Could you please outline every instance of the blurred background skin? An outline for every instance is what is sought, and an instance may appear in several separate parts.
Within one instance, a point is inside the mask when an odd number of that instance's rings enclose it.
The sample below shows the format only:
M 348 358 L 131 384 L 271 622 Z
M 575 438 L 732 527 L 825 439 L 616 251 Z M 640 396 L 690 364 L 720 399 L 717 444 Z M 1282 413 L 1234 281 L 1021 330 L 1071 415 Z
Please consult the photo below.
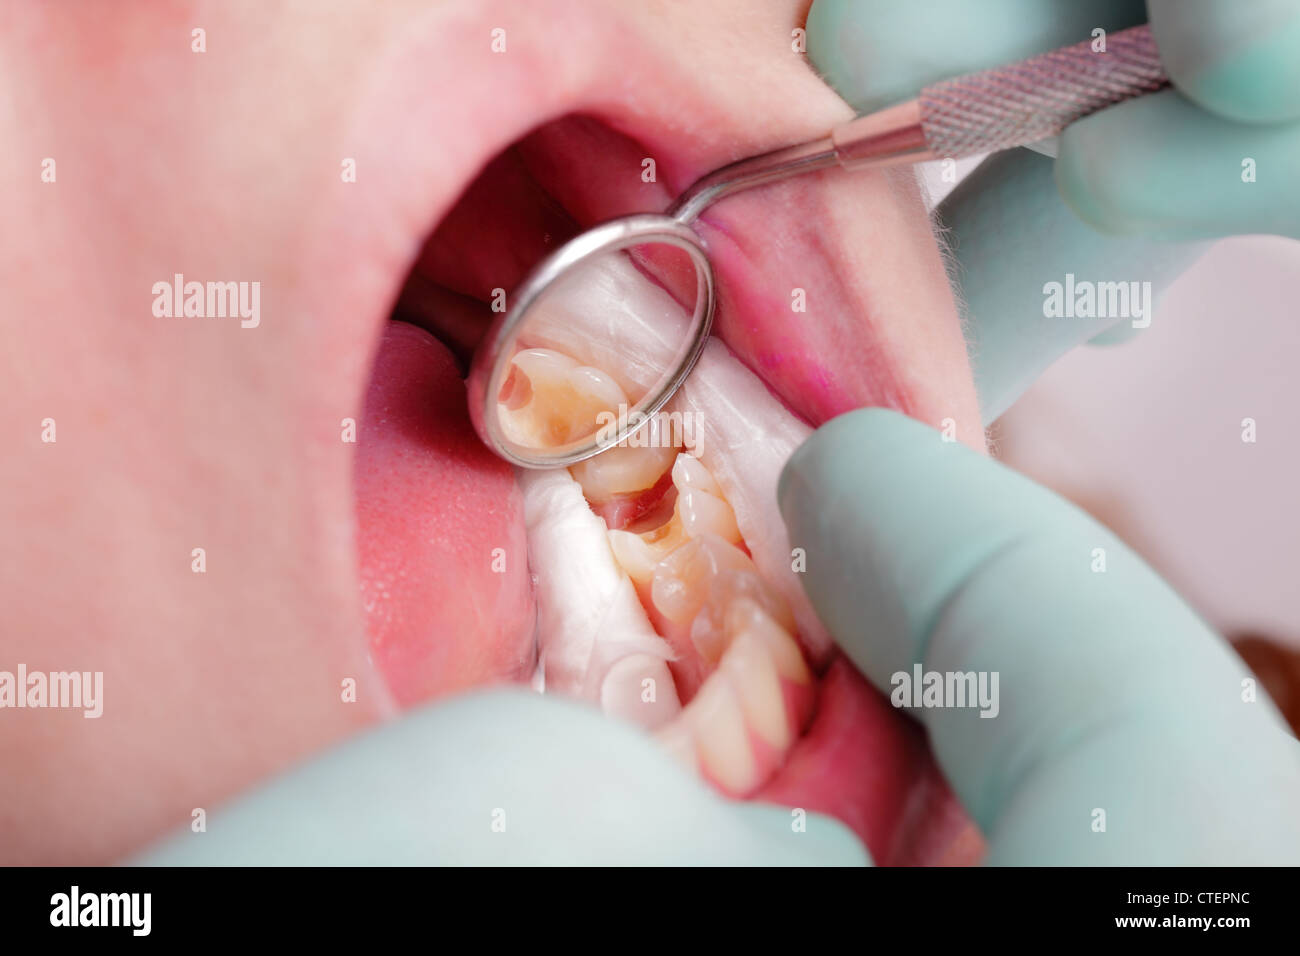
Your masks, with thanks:
M 1296 491 L 1300 474 L 1300 433 L 1294 417 L 1300 406 L 1300 380 L 1293 368 L 1300 351 L 1300 314 L 1295 285 L 1300 273 L 1300 241 L 1272 236 L 1245 236 L 1219 240 L 1158 298 L 1152 325 L 1121 344 L 1079 348 L 1059 359 L 988 431 L 994 456 L 1075 502 L 1118 534 L 1153 565 L 1211 625 L 1232 642 L 1300 733 L 1300 512 Z M 954 188 L 936 163 L 920 168 L 933 206 Z M 1256 441 L 1243 442 L 1243 418 L 1255 421 Z M 979 162 L 976 158 L 958 164 L 958 180 Z

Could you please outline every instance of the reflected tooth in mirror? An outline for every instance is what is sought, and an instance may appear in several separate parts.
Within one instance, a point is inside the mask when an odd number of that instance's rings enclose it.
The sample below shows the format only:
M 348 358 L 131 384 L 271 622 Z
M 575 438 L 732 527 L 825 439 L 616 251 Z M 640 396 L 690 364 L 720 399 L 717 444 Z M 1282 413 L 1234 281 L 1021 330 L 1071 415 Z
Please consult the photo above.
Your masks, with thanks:
M 498 407 L 502 428 L 509 440 L 524 446 L 538 448 L 555 447 L 592 436 L 601 424 L 601 413 L 618 414 L 621 405 L 627 405 L 627 397 L 614 378 L 597 369 L 580 365 L 571 357 L 550 349 L 528 348 L 515 353 L 510 372 L 498 397 Z
M 743 711 L 738 695 L 725 675 L 716 672 L 706 680 L 684 714 L 684 720 L 690 721 L 693 727 L 702 771 L 733 795 L 745 794 L 758 783 L 756 766 Z
M 749 725 L 763 740 L 778 750 L 785 750 L 791 743 L 794 735 L 774 660 L 767 647 L 757 635 L 742 632 L 733 639 L 720 665 L 720 672 L 727 676 L 735 688 Z

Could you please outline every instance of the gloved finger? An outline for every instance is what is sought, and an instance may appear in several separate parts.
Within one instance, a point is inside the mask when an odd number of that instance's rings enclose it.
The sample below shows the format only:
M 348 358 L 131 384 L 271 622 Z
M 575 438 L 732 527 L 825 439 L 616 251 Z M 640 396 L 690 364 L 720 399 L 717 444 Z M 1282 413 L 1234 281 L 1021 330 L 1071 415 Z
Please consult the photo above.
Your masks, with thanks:
M 1164 66 L 1177 87 L 1195 103 L 1225 118 L 1244 122 L 1275 123 L 1300 119 L 1300 0 L 1253 0 L 1249 3 L 1225 3 L 1220 0 L 1148 0 L 1151 29 Z
M 1300 121 L 1271 125 L 1249 125 L 1227 120 L 1202 110 L 1176 91 L 1168 90 L 1119 104 L 1072 124 L 1061 136 L 1055 176 L 1064 199 L 1084 221 L 1107 233 L 1174 239 L 1206 238 L 1246 233 L 1266 233 L 1300 238 L 1300 191 L 1294 187 L 1300 172 Z
M 575 864 L 858 865 L 870 862 L 858 839 L 838 821 L 781 807 L 735 804 L 718 797 L 680 767 L 645 734 L 575 702 L 514 690 L 481 693 L 433 705 L 345 744 L 242 797 L 207 820 L 206 832 L 181 831 L 131 863 L 149 865 L 571 865 Z
M 1058 0 L 935 0 L 924 3 L 902 3 L 897 0 L 815 0 L 807 17 L 807 51 L 810 62 L 843 99 L 862 113 L 915 97 L 928 84 L 970 72 L 1002 65 L 1090 38 L 1093 28 L 1115 31 L 1146 22 L 1146 10 L 1141 0 L 1096 0 L 1061 4 Z
M 1159 243 L 1140 238 L 1118 239 L 1102 235 L 1080 221 L 1063 202 L 1054 184 L 1051 159 L 1023 149 L 992 155 L 966 177 L 935 211 L 956 264 L 954 278 L 965 313 L 965 332 L 985 424 L 1000 416 L 1050 364 L 1074 346 L 1121 326 L 1133 332 L 1149 326 L 1164 288 L 1208 248 L 1208 243 Z M 1089 302 L 1082 299 L 1085 287 L 1095 294 Z
M 1269 701 L 1244 694 L 1245 666 L 1147 566 L 1091 518 L 1031 482 L 898 413 L 871 408 L 843 415 L 822 427 L 796 452 L 782 477 L 778 495 L 792 544 L 806 552 L 805 588 L 836 640 L 875 685 L 886 693 L 912 693 L 896 675 L 984 673 L 990 707 L 935 707 L 918 709 L 940 764 L 962 802 L 990 841 L 990 863 L 1199 863 L 1290 862 L 1300 854 L 1300 750 Z

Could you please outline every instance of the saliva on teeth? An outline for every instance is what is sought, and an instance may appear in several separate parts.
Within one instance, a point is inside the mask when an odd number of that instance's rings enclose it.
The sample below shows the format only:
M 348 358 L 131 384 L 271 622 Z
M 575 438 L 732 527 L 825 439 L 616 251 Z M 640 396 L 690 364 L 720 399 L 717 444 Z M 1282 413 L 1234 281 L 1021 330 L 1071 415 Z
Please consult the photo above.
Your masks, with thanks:
M 811 714 L 813 681 L 795 638 L 795 620 L 785 601 L 763 581 L 746 549 L 731 506 L 704 461 L 667 439 L 615 447 L 568 469 L 588 504 L 609 516 L 611 504 L 657 493 L 670 473 L 671 486 L 662 491 L 672 508 L 660 507 L 649 522 L 606 528 L 609 556 L 618 573 L 631 581 L 647 619 L 670 649 L 666 659 L 647 652 L 646 642 L 603 631 L 597 641 L 628 649 L 622 658 L 605 666 L 599 686 L 589 694 L 607 711 L 650 727 L 667 748 L 725 792 L 741 797 L 757 790 L 779 766 Z M 534 348 L 520 351 L 500 403 L 513 440 L 528 444 L 559 444 L 586 436 L 600 411 L 627 402 L 627 395 L 613 377 L 552 349 Z M 646 706 L 648 685 L 657 701 L 667 661 L 672 670 L 673 692 L 687 702 L 681 709 Z M 563 575 L 573 554 L 533 555 L 535 565 Z M 627 621 L 625 608 L 603 619 Z M 543 641 L 566 639 L 562 633 L 542 636 Z M 542 487 L 537 478 L 524 488 Z

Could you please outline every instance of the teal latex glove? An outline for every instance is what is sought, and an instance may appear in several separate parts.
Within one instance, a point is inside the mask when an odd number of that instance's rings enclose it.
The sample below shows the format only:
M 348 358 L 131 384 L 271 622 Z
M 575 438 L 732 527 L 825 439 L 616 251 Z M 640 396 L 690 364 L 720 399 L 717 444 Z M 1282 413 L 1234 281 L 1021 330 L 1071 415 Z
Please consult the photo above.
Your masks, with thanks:
M 1204 250 L 1203 239 L 1241 233 L 1300 233 L 1300 59 L 1300 0 L 1261 0 L 1247 4 L 1202 0 L 1149 0 L 1149 18 L 1156 41 L 1176 89 L 1130 101 L 1079 121 L 1062 134 L 1057 162 L 1025 150 L 1003 152 L 983 162 L 937 210 L 957 263 L 978 390 L 986 423 L 1004 412 L 1045 367 L 1070 348 L 1103 333 L 1115 320 L 1045 319 L 1043 284 L 1072 275 L 1090 281 L 1150 281 L 1155 297 Z M 1149 19 L 1141 0 L 1095 0 L 1065 4 L 1050 0 L 933 0 L 919 5 L 881 0 L 815 0 L 808 17 L 808 57 L 849 104 L 864 112 L 913 96 L 928 83 L 1090 39 L 1094 27 L 1113 32 Z M 1244 179 L 1246 159 L 1253 161 L 1254 182 Z M 1126 318 L 1115 332 L 1133 333 Z
M 926 672 L 998 672 L 1000 706 L 993 720 L 980 717 L 978 709 L 923 709 L 917 712 L 953 790 L 988 839 L 990 864 L 1102 864 L 1287 863 L 1300 862 L 1300 747 L 1268 699 L 1244 700 L 1248 668 L 1158 577 L 1114 536 L 1079 510 L 1010 470 L 893 411 L 866 409 L 843 415 L 820 428 L 794 455 L 782 478 L 778 496 L 792 544 L 806 551 L 805 588 L 837 642 L 876 687 L 889 694 L 892 675 L 921 664 Z M 1093 829 L 1103 810 L 1105 832 Z
M 209 816 L 205 833 L 185 829 L 131 863 L 147 865 L 568 865 L 572 864 L 861 865 L 869 860 L 852 831 L 829 818 L 809 813 L 802 823 L 784 807 L 732 803 L 719 797 L 672 759 L 646 734 L 606 718 L 588 706 L 523 690 L 503 690 L 473 695 L 430 706 L 346 744 L 256 790 Z

